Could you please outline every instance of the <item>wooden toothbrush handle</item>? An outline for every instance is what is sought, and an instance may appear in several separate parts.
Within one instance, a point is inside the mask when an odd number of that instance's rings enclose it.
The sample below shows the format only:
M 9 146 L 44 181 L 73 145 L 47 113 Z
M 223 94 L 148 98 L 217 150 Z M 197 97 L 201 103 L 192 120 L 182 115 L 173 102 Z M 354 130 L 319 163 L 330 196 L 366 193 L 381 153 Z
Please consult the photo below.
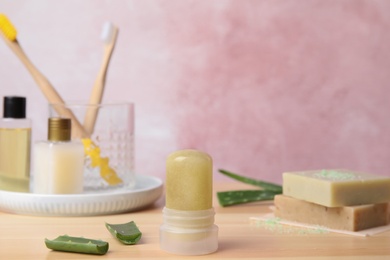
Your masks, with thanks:
M 83 126 L 86 132 L 90 135 L 93 133 L 98 113 L 99 108 L 99 104 L 101 104 L 102 99 L 104 91 L 105 84 L 107 71 L 108 67 L 115 45 L 118 33 L 118 28 L 115 28 L 114 31 L 113 41 L 109 45 L 105 47 L 103 61 L 96 80 L 93 87 L 91 95 L 89 101 L 89 106 L 86 113 Z
M 55 89 L 51 84 L 45 77 L 32 63 L 28 58 L 22 49 L 17 41 L 10 41 L 6 38 L 5 40 L 7 44 L 14 52 L 19 58 L 33 77 L 36 82 L 48 101 L 52 104 L 64 104 L 64 101 Z M 72 121 L 72 137 L 83 138 L 88 137 L 87 133 L 82 125 L 76 117 L 71 110 L 61 106 L 54 106 L 57 113 L 61 116 L 70 118 Z
M 102 99 L 102 95 L 104 91 L 105 74 L 105 72 L 103 76 L 103 73 L 96 81 L 93 88 L 87 109 L 83 125 L 85 129 L 86 132 L 91 135 L 93 133 L 98 113 L 99 108 L 99 104 L 101 104 Z

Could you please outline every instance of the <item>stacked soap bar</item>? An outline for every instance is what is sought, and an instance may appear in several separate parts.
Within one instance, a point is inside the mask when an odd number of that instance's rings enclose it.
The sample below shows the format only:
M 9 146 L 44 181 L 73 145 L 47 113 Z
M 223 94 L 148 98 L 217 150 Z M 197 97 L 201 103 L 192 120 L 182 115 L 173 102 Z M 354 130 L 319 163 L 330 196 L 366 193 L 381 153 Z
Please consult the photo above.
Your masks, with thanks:
M 355 172 L 348 170 L 319 170 L 317 171 L 291 172 L 283 173 L 283 195 L 277 195 L 274 200 L 276 208 L 275 212 L 275 216 L 288 220 L 311 224 L 321 225 L 329 228 L 356 231 L 388 224 L 389 220 L 390 184 L 390 178 L 364 173 Z

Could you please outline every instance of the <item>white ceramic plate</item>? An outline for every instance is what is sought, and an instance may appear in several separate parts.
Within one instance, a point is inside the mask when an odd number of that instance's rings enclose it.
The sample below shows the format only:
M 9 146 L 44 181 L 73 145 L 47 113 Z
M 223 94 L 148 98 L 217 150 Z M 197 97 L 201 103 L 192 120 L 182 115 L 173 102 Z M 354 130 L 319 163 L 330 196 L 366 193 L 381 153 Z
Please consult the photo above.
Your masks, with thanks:
M 42 194 L 24 193 L 4 191 L 0 191 L 0 211 L 8 212 L 18 214 L 48 216 L 83 216 L 100 215 L 120 213 L 138 210 L 151 204 L 161 196 L 163 188 L 162 180 L 150 176 L 140 175 L 136 177 L 136 186 L 132 189 L 125 189 L 103 193 L 64 195 L 54 195 Z

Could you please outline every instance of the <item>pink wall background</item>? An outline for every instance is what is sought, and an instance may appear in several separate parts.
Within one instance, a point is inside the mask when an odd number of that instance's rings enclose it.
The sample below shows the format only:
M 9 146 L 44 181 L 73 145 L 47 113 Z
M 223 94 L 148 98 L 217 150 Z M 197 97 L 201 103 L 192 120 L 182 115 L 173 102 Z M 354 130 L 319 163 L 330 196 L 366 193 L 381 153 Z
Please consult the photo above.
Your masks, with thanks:
M 78 1 L 20 0 L 16 1 L 2 0 L 0 4 L 0 12 L 7 14 L 17 28 L 19 41 L 32 60 L 56 87 L 65 100 L 87 99 L 100 65 L 103 47 L 99 37 L 103 23 L 108 20 L 119 26 L 120 33 L 108 75 L 105 100 L 125 100 L 136 102 L 136 167 L 138 173 L 165 177 L 165 159 L 170 152 L 185 148 L 196 148 L 209 153 L 214 158 L 215 178 L 224 179 L 216 170 L 222 168 L 269 181 L 281 182 L 281 174 L 285 171 L 330 168 L 347 168 L 390 176 L 390 0 L 252 0 L 217 0 L 211 1 L 153 0 L 113 1 L 91 0 Z M 0 41 L 0 95 L 25 95 L 28 99 L 28 116 L 34 120 L 34 140 L 46 137 L 47 102 L 21 63 L 5 44 Z

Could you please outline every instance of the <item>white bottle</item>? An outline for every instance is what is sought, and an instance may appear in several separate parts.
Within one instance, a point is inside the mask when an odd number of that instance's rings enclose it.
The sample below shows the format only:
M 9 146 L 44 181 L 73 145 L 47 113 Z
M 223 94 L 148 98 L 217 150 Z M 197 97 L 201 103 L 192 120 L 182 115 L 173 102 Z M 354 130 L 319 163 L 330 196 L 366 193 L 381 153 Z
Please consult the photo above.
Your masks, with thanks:
M 71 120 L 67 118 L 49 118 L 48 133 L 48 141 L 41 141 L 34 144 L 34 149 L 33 153 L 34 157 L 34 179 L 33 192 L 35 193 L 54 194 L 75 194 L 83 192 L 83 179 L 84 157 L 84 149 L 81 142 L 71 141 Z
M 31 120 L 26 117 L 26 97 L 9 96 L 4 97 L 3 110 L 3 118 L 0 119 L 0 189 L 4 190 L 20 192 L 29 192 L 30 180 L 30 157 L 31 135 Z

